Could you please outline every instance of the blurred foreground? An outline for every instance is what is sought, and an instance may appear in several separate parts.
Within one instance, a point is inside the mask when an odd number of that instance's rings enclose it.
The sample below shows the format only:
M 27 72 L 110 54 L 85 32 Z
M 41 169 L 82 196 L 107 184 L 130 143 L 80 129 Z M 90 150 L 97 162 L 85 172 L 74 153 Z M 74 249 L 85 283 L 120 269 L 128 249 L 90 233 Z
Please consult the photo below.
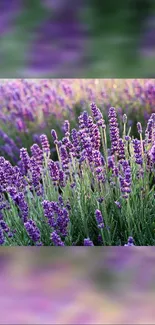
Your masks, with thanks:
M 1 289 L 0 318 L 0 324 L 112 324 L 155 324 L 155 312 L 154 308 L 155 290 L 154 278 L 155 274 L 155 261 L 154 248 L 136 248 L 110 248 L 104 249 L 100 248 L 96 249 L 82 248 L 55 249 L 47 248 L 1 248 L 0 253 L 0 285 Z

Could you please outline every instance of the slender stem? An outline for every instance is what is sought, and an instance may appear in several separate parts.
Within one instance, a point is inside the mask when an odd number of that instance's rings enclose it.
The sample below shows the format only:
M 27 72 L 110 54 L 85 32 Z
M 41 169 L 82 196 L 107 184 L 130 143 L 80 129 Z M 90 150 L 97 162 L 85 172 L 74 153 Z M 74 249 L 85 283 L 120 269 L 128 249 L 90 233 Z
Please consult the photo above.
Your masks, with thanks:
M 59 160 L 61 169 L 62 169 L 62 164 L 59 151 L 58 145 L 56 143 L 56 148 L 58 159 Z
M 124 123 L 123 138 L 125 141 L 126 131 L 126 123 Z
M 142 134 L 140 132 L 140 135 L 141 147 L 143 159 L 144 161 L 144 156 L 143 143 Z

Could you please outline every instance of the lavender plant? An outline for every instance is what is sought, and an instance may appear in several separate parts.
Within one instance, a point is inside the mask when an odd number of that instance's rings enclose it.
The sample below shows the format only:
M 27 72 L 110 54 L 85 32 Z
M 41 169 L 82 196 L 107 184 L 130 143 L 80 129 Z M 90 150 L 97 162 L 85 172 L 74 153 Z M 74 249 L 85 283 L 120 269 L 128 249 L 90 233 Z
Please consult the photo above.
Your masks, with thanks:
M 49 141 L 45 133 L 40 136 L 41 147 L 37 144 L 33 144 L 29 155 L 26 148 L 20 149 L 20 162 L 14 166 L 3 157 L 0 157 L 0 244 L 6 246 L 18 245 L 25 246 L 73 246 L 102 246 L 117 245 L 115 246 L 155 245 L 155 224 L 154 220 L 155 198 L 155 116 L 154 112 L 150 117 L 144 134 L 140 123 L 137 124 L 139 138 L 134 138 L 131 134 L 131 128 L 128 129 L 127 116 L 123 117 L 123 133 L 119 127 L 117 111 L 114 107 L 110 107 L 108 116 L 109 122 L 107 126 L 100 110 L 95 103 L 90 104 L 91 116 L 85 110 L 79 117 L 79 124 L 78 129 L 71 129 L 70 123 L 67 119 L 64 124 L 64 136 L 60 141 L 55 130 L 51 130 L 52 140 L 56 147 L 57 161 L 52 161 Z M 110 129 L 111 146 L 107 147 L 107 135 Z

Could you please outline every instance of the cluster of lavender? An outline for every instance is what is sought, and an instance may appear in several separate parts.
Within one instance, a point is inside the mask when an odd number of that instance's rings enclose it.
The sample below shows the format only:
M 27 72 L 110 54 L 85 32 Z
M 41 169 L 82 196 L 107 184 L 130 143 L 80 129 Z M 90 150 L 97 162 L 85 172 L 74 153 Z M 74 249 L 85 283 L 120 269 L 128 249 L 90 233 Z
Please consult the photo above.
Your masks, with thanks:
M 40 135 L 46 131 L 50 135 L 51 122 L 57 131 L 62 135 L 61 123 L 65 118 L 70 120 L 73 128 L 77 128 L 76 121 L 76 104 L 80 105 L 82 112 L 88 107 L 90 101 L 97 101 L 106 116 L 109 109 L 109 103 L 117 108 L 121 120 L 125 111 L 129 118 L 128 124 L 131 126 L 136 124 L 136 121 L 141 120 L 144 125 L 144 120 L 148 118 L 150 113 L 154 111 L 155 98 L 154 81 L 148 80 L 126 80 L 122 82 L 119 80 L 73 80 L 46 80 L 34 81 L 17 79 L 16 81 L 12 81 L 6 82 L 0 85 L 0 153 L 16 165 L 19 159 L 19 149 L 23 147 L 29 148 L 35 142 L 40 145 Z M 114 131 L 118 131 L 115 113 L 111 108 L 110 115 L 110 137 L 113 138 L 113 145 L 112 150 L 116 150 L 118 143 L 119 134 Z M 92 105 L 92 114 L 97 126 L 104 130 L 106 126 L 104 120 L 96 107 Z M 146 131 L 148 138 L 150 142 L 150 136 L 151 120 Z M 73 130 L 73 137 L 77 135 Z M 121 153 L 121 143 L 120 141 L 120 155 Z M 66 138 L 68 133 L 66 130 Z M 89 124 L 92 122 L 89 119 Z
M 44 133 L 40 137 L 41 149 L 37 143 L 31 147 L 31 157 L 25 148 L 20 149 L 20 162 L 16 167 L 0 156 L 0 214 L 1 218 L 0 231 L 1 244 L 5 244 L 5 237 L 7 242 L 11 236 L 15 237 L 14 229 L 18 223 L 23 230 L 23 234 L 30 245 L 46 245 L 46 236 L 51 245 L 60 246 L 70 245 L 78 243 L 85 246 L 95 246 L 99 236 L 102 244 L 112 243 L 112 236 L 110 232 L 116 222 L 107 211 L 109 203 L 105 203 L 107 196 L 110 201 L 110 206 L 115 207 L 122 213 L 122 208 L 127 209 L 128 219 L 127 223 L 131 227 L 127 230 L 128 236 L 132 235 L 131 223 L 132 217 L 130 202 L 132 202 L 132 194 L 135 186 L 143 187 L 143 191 L 154 191 L 148 183 L 151 177 L 155 175 L 155 114 L 152 114 L 148 122 L 144 140 L 142 136 L 142 128 L 139 122 L 137 126 L 140 139 L 131 139 L 125 128 L 122 137 L 119 130 L 116 110 L 113 106 L 109 110 L 109 124 L 111 144 L 111 148 L 107 148 L 106 127 L 102 114 L 96 104 L 91 103 L 92 117 L 85 110 L 79 117 L 79 129 L 70 130 L 70 122 L 66 120 L 63 127 L 64 137 L 59 141 L 58 136 L 55 130 L 51 131 L 58 157 L 58 161 L 53 161 L 50 156 L 50 145 L 47 137 Z M 78 222 L 84 229 L 83 235 L 79 233 L 74 242 L 73 238 L 78 231 Z M 145 174 L 146 178 L 142 185 L 142 178 L 138 177 Z M 92 226 L 97 237 L 92 237 Z M 124 125 L 128 124 L 126 114 L 124 120 Z M 129 236 L 128 245 L 133 243 Z M 93 207 L 94 211 L 89 211 L 89 207 Z M 78 235 L 83 237 L 78 242 Z M 86 185 L 88 190 L 83 190 Z M 87 212 L 82 211 L 87 208 Z M 89 221 L 89 212 L 91 217 Z
M 55 231 L 59 237 L 59 239 L 61 235 L 63 238 L 67 237 L 68 233 L 69 214 L 69 213 L 66 207 L 65 208 L 63 202 L 60 201 L 60 197 L 58 201 L 62 203 L 57 204 L 59 203 L 55 202 L 51 202 L 44 200 L 42 204 L 43 204 L 44 214 L 47 219 L 48 219 L 48 223 Z M 60 204 L 64 207 L 62 207 L 60 209 Z M 58 246 L 60 246 L 59 244 Z M 55 243 L 56 245 L 56 242 Z

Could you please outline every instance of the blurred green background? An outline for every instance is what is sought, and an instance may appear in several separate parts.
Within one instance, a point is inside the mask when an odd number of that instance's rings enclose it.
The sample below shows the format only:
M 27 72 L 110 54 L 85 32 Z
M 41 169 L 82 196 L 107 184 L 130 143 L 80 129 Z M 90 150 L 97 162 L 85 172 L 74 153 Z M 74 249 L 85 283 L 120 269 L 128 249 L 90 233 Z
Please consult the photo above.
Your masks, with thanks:
M 29 65 L 28 57 L 31 52 L 32 43 L 36 41 L 37 29 L 47 20 L 52 21 L 56 16 L 60 18 L 70 0 L 61 0 L 62 5 L 57 0 L 58 8 L 55 9 L 56 5 L 54 1 L 50 1 L 50 10 L 46 1 L 36 0 L 23 0 L 21 3 L 21 10 L 15 15 L 10 29 L 1 35 L 0 40 L 0 68 L 1 78 L 32 77 L 61 77 L 65 78 L 70 77 L 103 77 L 112 77 L 116 76 L 121 78 L 128 77 L 138 78 L 153 77 L 155 74 L 154 68 L 155 58 L 155 39 L 150 41 L 151 45 L 146 44 L 148 39 L 147 35 L 151 33 L 155 35 L 155 24 L 149 27 L 147 22 L 150 16 L 155 22 L 155 1 L 151 0 L 120 0 L 116 1 L 86 0 L 82 2 L 75 0 L 74 5 L 79 2 L 79 21 L 86 29 L 84 42 L 82 44 L 82 57 L 81 61 L 75 64 L 74 71 L 69 72 L 69 65 L 63 70 L 52 72 L 50 68 L 46 74 L 32 69 Z M 147 46 L 149 54 L 143 54 L 142 47 L 143 42 L 147 53 Z M 4 18 L 4 13 L 0 12 L 1 18 Z M 44 34 L 44 39 L 48 36 Z M 59 51 L 63 51 L 62 46 Z M 9 9 L 8 5 L 8 13 L 10 16 Z M 0 0 L 2 2 L 7 0 Z

